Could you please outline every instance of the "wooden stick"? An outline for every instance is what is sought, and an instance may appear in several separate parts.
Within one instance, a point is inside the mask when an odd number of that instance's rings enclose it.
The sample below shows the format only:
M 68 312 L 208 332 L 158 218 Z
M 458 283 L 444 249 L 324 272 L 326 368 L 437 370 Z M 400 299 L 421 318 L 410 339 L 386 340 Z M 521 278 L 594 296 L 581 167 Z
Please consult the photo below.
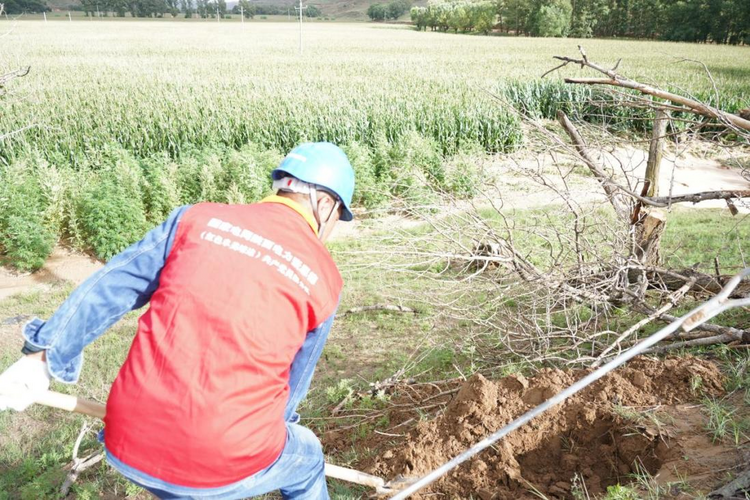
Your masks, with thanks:
M 720 199 L 729 200 L 739 198 L 750 198 L 750 190 L 735 190 L 733 191 L 709 191 L 690 194 L 656 197 L 646 197 L 647 200 L 659 206 L 665 206 L 670 203 L 698 203 L 702 201 Z
M 52 391 L 46 391 L 37 399 L 36 403 L 64 410 L 83 414 L 98 418 L 103 419 L 106 413 L 106 409 L 105 405 L 71 395 L 62 394 Z M 385 480 L 381 478 L 355 470 L 333 465 L 325 463 L 325 472 L 326 476 L 365 486 L 369 486 L 379 490 L 385 488 Z
M 406 313 L 417 313 L 414 309 L 404 306 L 399 305 L 381 304 L 373 305 L 354 307 L 347 310 L 336 316 L 341 317 L 352 314 L 363 312 L 376 311 L 386 311 Z
M 676 103 L 680 104 L 688 108 L 694 113 L 719 120 L 744 130 L 750 131 L 750 121 L 744 119 L 734 114 L 725 112 L 691 99 L 627 79 L 591 78 L 564 78 L 566 83 L 593 85 L 606 85 L 632 89 L 653 96 Z
M 80 413 L 104 420 L 106 412 L 106 406 L 100 403 L 87 400 L 71 395 L 62 394 L 52 391 L 46 391 L 37 399 L 36 403 L 72 412 Z
M 386 482 L 382 478 L 354 470 L 326 463 L 325 466 L 325 475 L 328 477 L 338 479 L 352 483 L 368 486 L 378 489 L 384 486 Z
M 743 339 L 742 337 L 738 337 L 731 334 L 723 334 L 715 336 L 701 338 L 680 342 L 676 342 L 672 344 L 664 345 L 657 347 L 653 347 L 643 352 L 647 353 L 653 353 L 653 354 L 665 352 L 687 347 L 704 346 L 726 343 Z

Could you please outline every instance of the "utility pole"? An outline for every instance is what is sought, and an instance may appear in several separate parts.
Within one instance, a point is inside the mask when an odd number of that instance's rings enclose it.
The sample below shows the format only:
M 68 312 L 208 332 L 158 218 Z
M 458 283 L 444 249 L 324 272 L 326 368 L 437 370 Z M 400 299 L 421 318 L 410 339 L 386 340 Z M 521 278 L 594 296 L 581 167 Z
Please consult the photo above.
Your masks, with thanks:
M 44 19 L 45 24 L 47 22 L 46 11 L 43 11 Z
M 301 56 L 303 52 L 302 35 L 302 22 L 303 10 L 307 9 L 307 6 L 302 7 L 302 0 L 299 0 L 299 7 L 295 7 L 295 10 L 299 10 L 299 52 Z
M 97 5 L 97 17 L 100 18 L 101 16 L 100 14 L 98 2 L 97 1 L 96 7 Z
M 240 2 L 241 18 L 241 23 L 244 23 L 244 9 L 242 4 Z
M 218 5 L 218 0 L 216 3 L 216 12 L 217 22 L 220 22 L 219 12 Z
M 72 22 L 72 17 L 70 11 L 68 13 L 69 21 Z

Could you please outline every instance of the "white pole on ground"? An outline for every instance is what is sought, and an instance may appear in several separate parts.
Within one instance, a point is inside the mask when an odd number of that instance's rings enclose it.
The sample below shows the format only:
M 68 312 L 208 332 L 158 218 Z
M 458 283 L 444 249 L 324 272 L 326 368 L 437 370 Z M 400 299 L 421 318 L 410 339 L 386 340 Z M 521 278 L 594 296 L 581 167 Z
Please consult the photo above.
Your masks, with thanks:
M 241 22 L 244 23 L 244 9 L 242 5 L 240 5 L 241 15 Z
M 69 21 L 72 22 L 72 17 L 70 11 L 68 13 Z
M 610 372 L 669 336 L 679 329 L 688 332 L 726 310 L 736 307 L 750 307 L 750 298 L 730 299 L 731 292 L 735 289 L 742 279 L 750 275 L 750 268 L 746 268 L 730 280 L 716 296 L 670 324 L 618 356 L 609 362 L 562 391 L 474 445 L 448 462 L 422 477 L 405 489 L 390 498 L 390 500 L 403 500 L 441 477 L 457 466 L 493 444 L 500 439 L 546 411 L 562 402 Z
M 217 1 L 216 8 L 216 12 L 217 22 L 220 22 L 220 19 L 218 6 L 218 2 Z
M 46 12 L 43 12 L 44 20 L 45 24 L 47 21 Z

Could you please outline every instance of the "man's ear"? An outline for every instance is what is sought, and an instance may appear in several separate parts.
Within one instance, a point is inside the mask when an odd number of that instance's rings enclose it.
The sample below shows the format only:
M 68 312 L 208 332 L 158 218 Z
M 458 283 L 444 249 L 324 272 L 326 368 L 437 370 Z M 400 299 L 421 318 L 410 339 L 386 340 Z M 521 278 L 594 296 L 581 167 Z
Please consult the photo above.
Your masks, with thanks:
M 329 218 L 337 217 L 341 214 L 330 214 L 336 203 L 335 199 L 327 193 L 319 198 L 319 213 L 324 214 Z

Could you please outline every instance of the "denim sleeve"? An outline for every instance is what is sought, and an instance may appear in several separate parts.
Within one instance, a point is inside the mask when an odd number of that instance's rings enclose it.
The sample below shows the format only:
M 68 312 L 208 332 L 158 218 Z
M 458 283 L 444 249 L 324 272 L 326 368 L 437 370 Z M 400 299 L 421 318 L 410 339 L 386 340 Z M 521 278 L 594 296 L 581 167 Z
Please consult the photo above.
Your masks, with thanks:
M 289 397 L 284 416 L 285 421 L 295 423 L 299 420 L 299 416 L 296 412 L 296 408 L 305 397 L 309 389 L 316 365 L 321 355 L 335 316 L 335 312 L 328 319 L 315 329 L 309 332 L 302 346 L 295 356 L 291 366 L 289 383 L 290 389 Z
M 51 376 L 64 383 L 76 383 L 79 377 L 83 361 L 83 348 L 97 338 L 128 312 L 139 308 L 146 304 L 158 286 L 160 274 L 173 243 L 179 221 L 189 206 L 184 206 L 174 210 L 165 222 L 148 232 L 142 240 L 132 245 L 111 259 L 107 265 L 95 273 L 76 289 L 47 321 L 35 318 L 25 325 L 23 333 L 28 351 L 46 350 L 47 365 Z

